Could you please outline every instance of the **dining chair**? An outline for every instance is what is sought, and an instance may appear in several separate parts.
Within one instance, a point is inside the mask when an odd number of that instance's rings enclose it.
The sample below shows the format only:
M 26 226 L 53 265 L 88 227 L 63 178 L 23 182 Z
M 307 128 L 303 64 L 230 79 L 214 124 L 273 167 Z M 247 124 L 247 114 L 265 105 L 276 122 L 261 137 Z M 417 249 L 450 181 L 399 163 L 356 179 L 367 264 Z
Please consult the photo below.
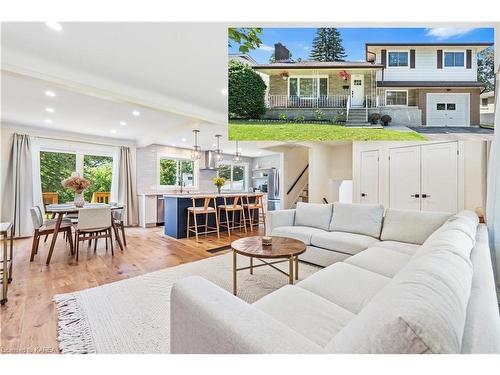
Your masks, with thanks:
M 76 257 L 77 263 L 79 259 L 79 243 L 83 241 L 94 240 L 94 252 L 96 251 L 97 245 L 97 241 L 103 237 L 106 241 L 106 247 L 107 245 L 107 240 L 109 237 L 112 256 L 114 255 L 114 250 L 112 236 L 112 223 L 111 208 L 109 207 L 101 207 L 83 208 L 79 210 L 78 222 L 76 225 L 75 237 Z
M 264 229 L 266 225 L 266 216 L 263 201 L 263 194 L 259 193 L 249 194 L 245 197 L 247 202 L 242 206 L 247 210 L 246 220 L 250 223 L 250 229 L 253 230 L 253 225 L 257 225 L 264 224 Z M 255 212 L 257 209 L 257 220 L 255 223 Z
M 30 211 L 33 225 L 35 231 L 33 236 L 32 249 L 30 258 L 30 262 L 34 261 L 34 257 L 38 252 L 39 242 L 42 235 L 54 234 L 55 228 L 55 221 L 50 220 L 44 221 L 42 212 L 40 207 L 36 206 L 31 208 L 30 207 Z M 69 243 L 71 252 L 73 255 L 74 250 L 71 230 L 72 226 L 71 222 L 67 220 L 63 220 L 60 225 L 59 232 L 64 232 Z
M 218 215 L 220 219 L 219 226 L 221 227 L 219 228 L 226 227 L 227 229 L 229 237 L 231 234 L 231 230 L 244 228 L 245 234 L 247 231 L 244 208 L 242 204 L 243 200 L 243 195 L 223 195 L 224 204 L 218 206 Z M 239 219 L 238 226 L 235 226 L 235 213 L 238 213 Z M 221 212 L 224 212 L 226 220 L 224 222 L 222 219 Z M 229 219 L 229 212 L 231 212 L 232 217 L 231 222 Z
M 219 220 L 217 210 L 216 196 L 212 195 L 202 195 L 198 196 L 192 196 L 192 206 L 187 208 L 188 213 L 187 220 L 187 238 L 189 238 L 191 232 L 195 232 L 196 241 L 198 241 L 199 231 L 199 226 L 205 229 L 199 234 L 217 233 L 218 238 L 220 238 L 219 229 Z M 215 227 L 209 226 L 208 222 L 210 213 L 211 214 L 215 215 Z M 205 224 L 198 224 L 198 215 L 204 215 L 205 220 Z M 190 217 L 193 215 L 194 225 L 190 225 Z M 203 205 L 197 205 L 200 201 Z
M 120 209 L 116 209 L 112 210 L 112 215 L 113 223 L 115 230 L 115 235 L 118 239 L 119 241 L 119 232 L 121 232 L 121 239 L 124 246 L 127 246 L 125 233 L 123 215 L 124 217 L 124 208 Z M 112 202 L 111 205 L 113 205 Z

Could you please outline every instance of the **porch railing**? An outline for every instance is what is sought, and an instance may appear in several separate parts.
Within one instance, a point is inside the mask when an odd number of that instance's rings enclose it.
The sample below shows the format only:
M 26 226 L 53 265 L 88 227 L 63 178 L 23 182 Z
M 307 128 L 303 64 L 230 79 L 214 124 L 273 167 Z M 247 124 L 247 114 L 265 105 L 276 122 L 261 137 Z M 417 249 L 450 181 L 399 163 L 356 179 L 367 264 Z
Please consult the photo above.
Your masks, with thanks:
M 350 95 L 338 95 L 314 97 L 315 98 L 305 97 L 281 95 L 268 95 L 266 102 L 267 108 L 346 108 L 349 96 Z

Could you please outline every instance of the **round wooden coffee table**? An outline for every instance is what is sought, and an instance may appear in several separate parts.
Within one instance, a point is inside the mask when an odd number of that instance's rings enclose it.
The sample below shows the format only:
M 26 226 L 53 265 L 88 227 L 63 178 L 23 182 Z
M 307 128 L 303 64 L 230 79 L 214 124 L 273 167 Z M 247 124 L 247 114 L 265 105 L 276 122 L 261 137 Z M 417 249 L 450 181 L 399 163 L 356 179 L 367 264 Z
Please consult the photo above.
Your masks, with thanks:
M 298 279 L 298 256 L 306 251 L 306 245 L 302 242 L 295 239 L 283 237 L 272 237 L 272 244 L 268 246 L 262 245 L 262 236 L 253 236 L 239 239 L 233 242 L 231 246 L 233 253 L 233 294 L 237 295 L 237 271 L 250 270 L 250 274 L 253 274 L 253 269 L 264 266 L 269 266 L 289 277 L 289 284 L 294 284 L 294 275 L 296 280 Z M 250 266 L 237 268 L 237 255 L 239 254 L 250 258 Z M 287 273 L 276 267 L 275 264 L 289 262 L 289 272 Z M 262 262 L 263 264 L 253 265 L 253 257 Z M 271 261 L 263 260 L 266 259 L 280 259 L 282 260 Z M 294 269 L 294 260 L 295 262 L 295 272 Z

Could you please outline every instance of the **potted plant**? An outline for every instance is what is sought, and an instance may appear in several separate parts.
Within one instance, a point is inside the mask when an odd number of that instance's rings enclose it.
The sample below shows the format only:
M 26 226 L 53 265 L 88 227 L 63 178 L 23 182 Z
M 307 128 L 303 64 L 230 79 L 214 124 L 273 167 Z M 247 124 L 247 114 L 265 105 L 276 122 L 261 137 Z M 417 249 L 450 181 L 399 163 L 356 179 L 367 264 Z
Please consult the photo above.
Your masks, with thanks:
M 226 179 L 221 177 L 215 177 L 217 178 L 213 178 L 212 181 L 217 188 L 218 194 L 222 193 L 221 192 L 221 189 L 224 185 L 226 181 Z
M 369 115 L 369 120 L 371 124 L 376 125 L 380 119 L 381 117 L 379 113 L 373 113 Z
M 83 192 L 91 185 L 90 181 L 85 178 L 80 176 L 77 172 L 73 172 L 69 178 L 65 179 L 61 182 L 63 187 L 75 191 L 74 204 L 75 206 L 80 208 L 84 206 L 85 202 L 83 195 Z
M 387 126 L 392 120 L 391 116 L 387 115 L 383 115 L 380 120 L 381 120 L 384 126 Z

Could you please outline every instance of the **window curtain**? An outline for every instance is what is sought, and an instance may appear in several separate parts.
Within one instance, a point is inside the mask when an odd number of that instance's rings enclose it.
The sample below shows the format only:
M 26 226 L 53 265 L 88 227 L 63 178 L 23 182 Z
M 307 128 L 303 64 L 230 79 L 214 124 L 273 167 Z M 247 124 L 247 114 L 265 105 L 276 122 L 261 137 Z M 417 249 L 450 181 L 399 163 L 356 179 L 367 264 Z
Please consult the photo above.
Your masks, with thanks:
M 2 221 L 12 222 L 14 226 L 14 233 L 15 237 L 25 237 L 33 235 L 33 227 L 31 219 L 30 208 L 35 205 L 33 190 L 32 142 L 29 135 L 13 133 L 12 142 L 10 155 L 6 177 L 7 178 L 4 191 L 2 211 Z
M 118 185 L 117 190 L 118 202 L 125 205 L 125 225 L 132 226 L 138 225 L 138 202 L 136 188 L 136 180 L 135 165 L 132 157 L 130 147 L 121 146 L 120 149 L 118 159 Z

